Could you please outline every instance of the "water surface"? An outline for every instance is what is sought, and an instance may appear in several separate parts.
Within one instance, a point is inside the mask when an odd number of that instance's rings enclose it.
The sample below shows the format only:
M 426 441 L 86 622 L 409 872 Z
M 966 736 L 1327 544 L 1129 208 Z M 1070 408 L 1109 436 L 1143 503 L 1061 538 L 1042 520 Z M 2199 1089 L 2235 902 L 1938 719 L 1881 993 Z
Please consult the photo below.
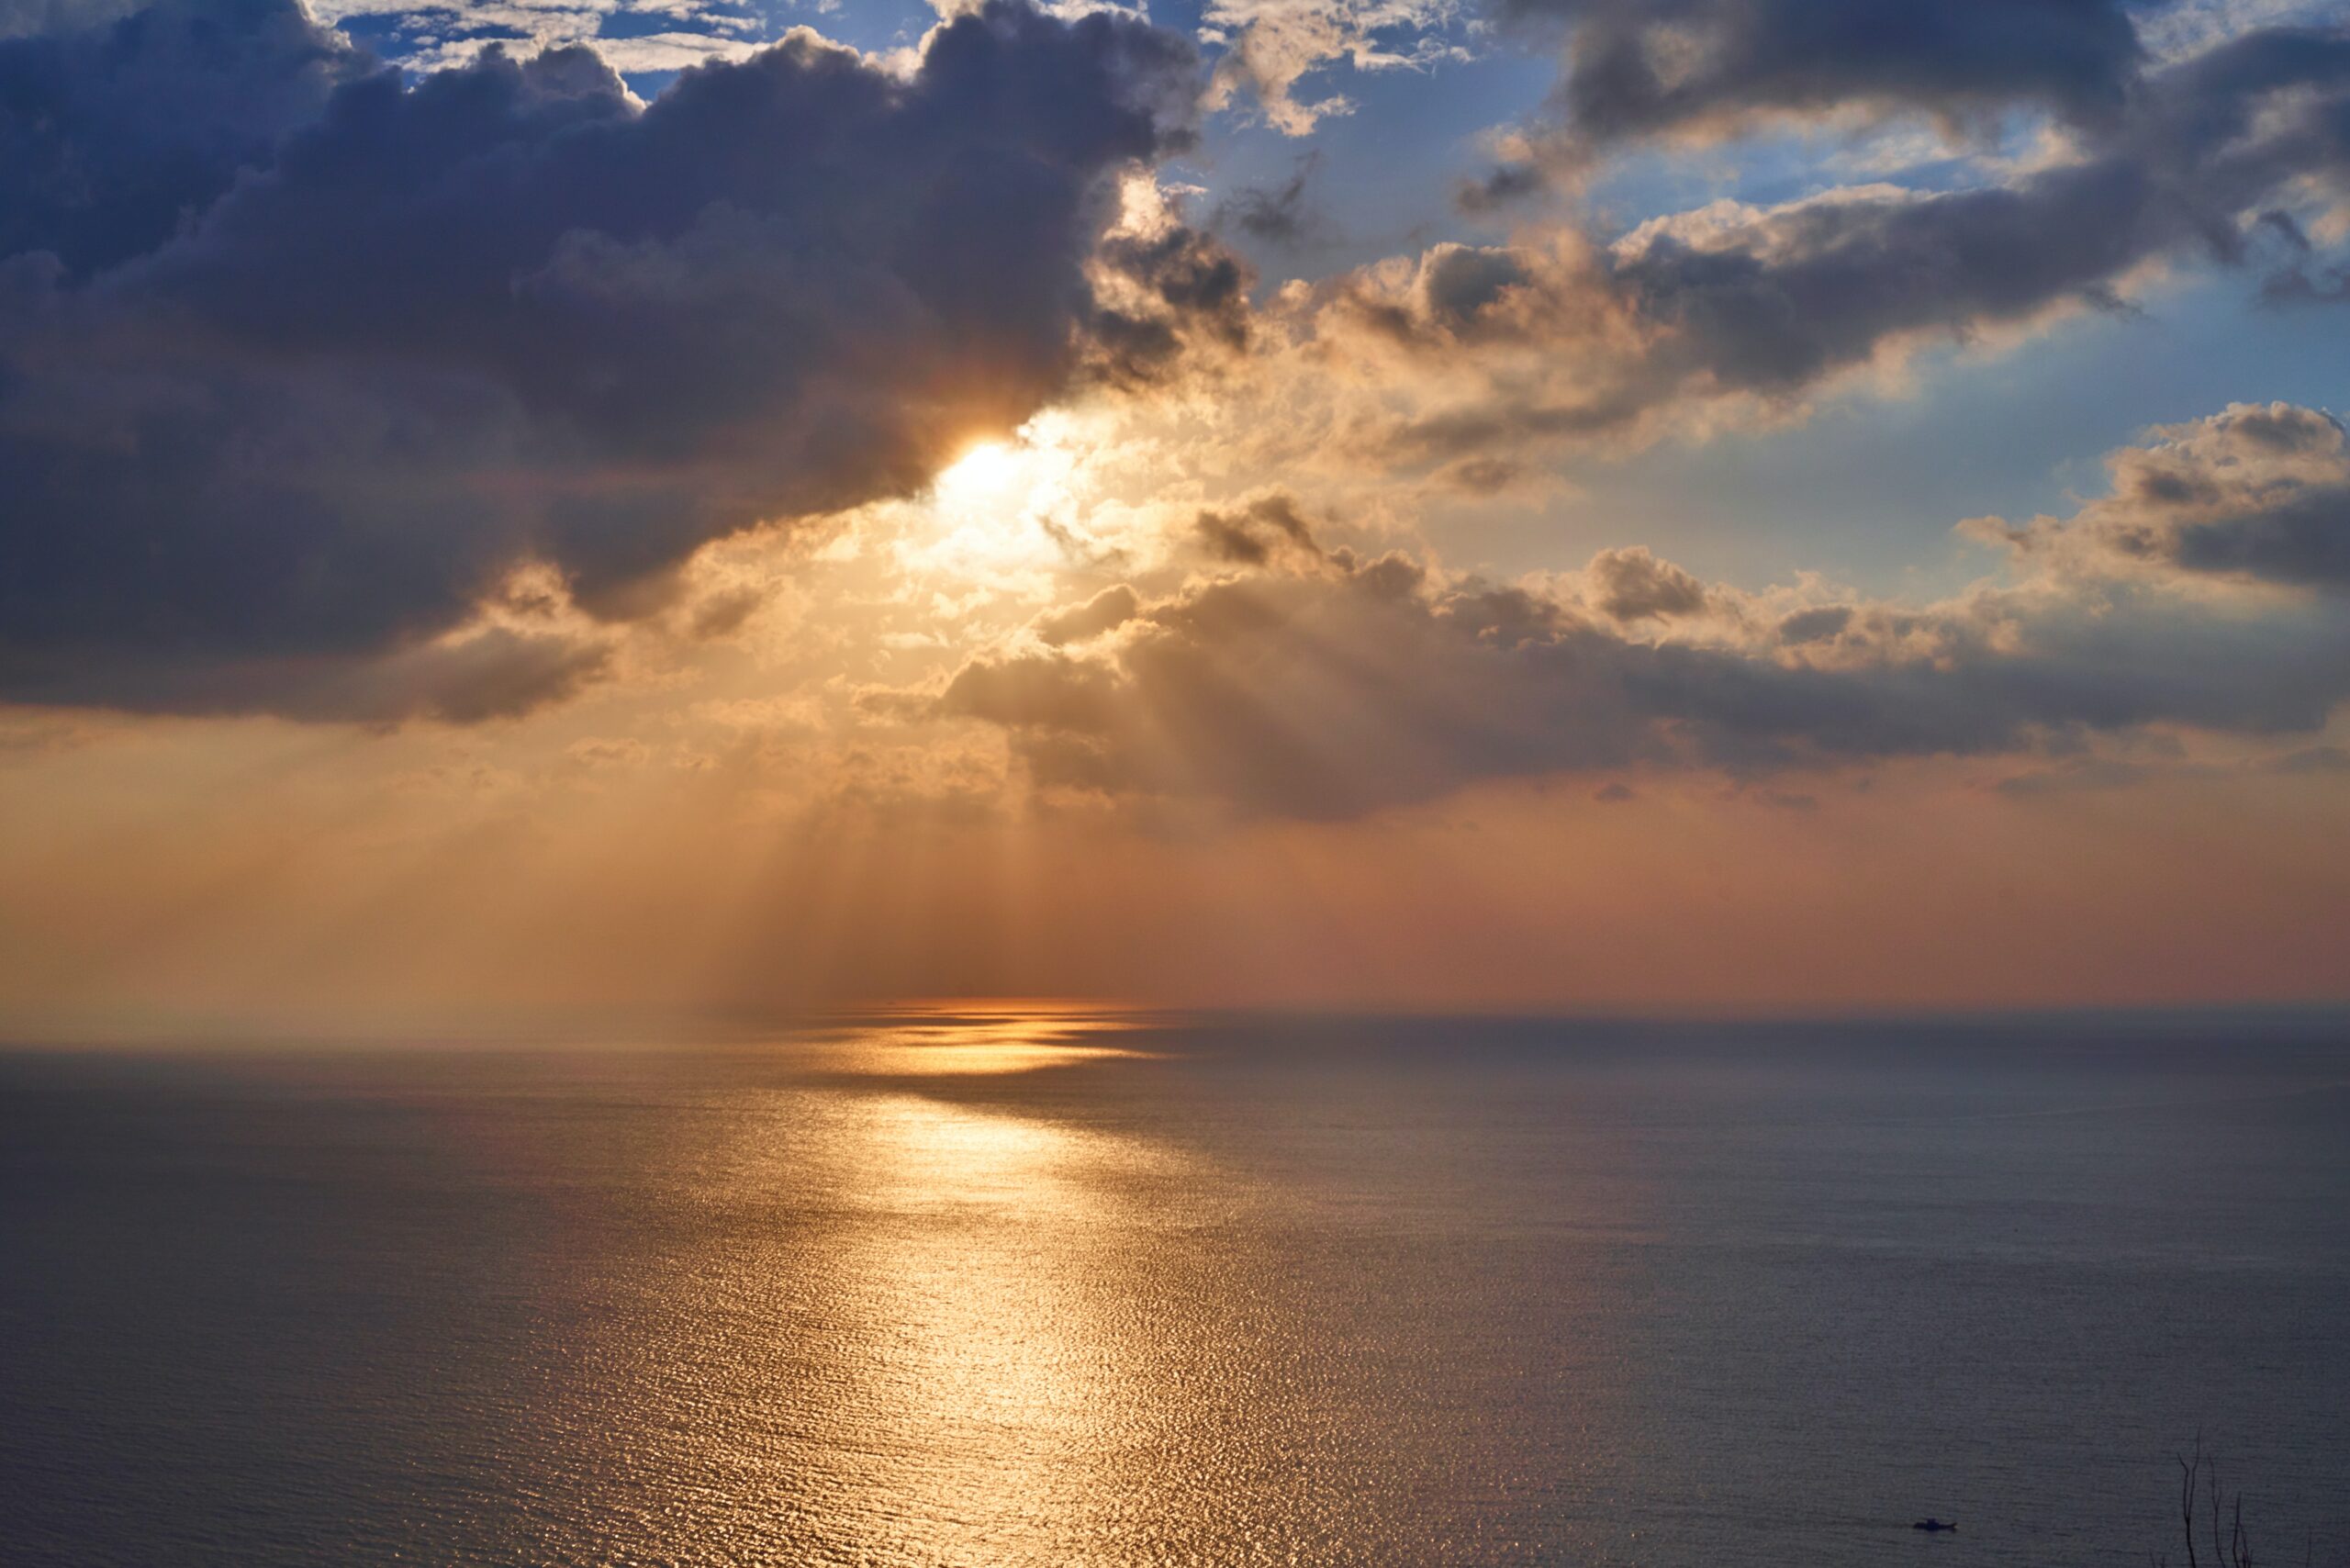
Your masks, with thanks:
M 0 1054 L 0 1563 L 2139 1563 L 2173 1545 L 2174 1450 L 2200 1431 L 2223 1455 L 2270 1560 L 2350 1562 L 2350 1036 L 2311 1018 L 1728 1028 L 1494 1021 L 1199 1018 L 1018 1013 L 903 1014 L 693 1043 Z M 1956 1537 L 1910 1531 L 1926 1513 L 1963 1522 Z

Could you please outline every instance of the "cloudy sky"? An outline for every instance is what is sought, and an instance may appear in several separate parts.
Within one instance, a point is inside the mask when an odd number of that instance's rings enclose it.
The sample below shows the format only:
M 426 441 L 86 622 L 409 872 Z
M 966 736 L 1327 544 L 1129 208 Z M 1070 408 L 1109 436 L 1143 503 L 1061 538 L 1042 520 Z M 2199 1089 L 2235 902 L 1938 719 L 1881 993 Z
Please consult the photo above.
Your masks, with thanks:
M 31 1031 L 767 1010 L 912 994 L 1094 994 L 1176 1002 L 1745 1011 L 2343 999 L 2350 971 L 2350 28 L 2337 5 L 2257 0 L 1217 0 L 1141 7 L 878 0 L 0 0 L 0 1023 Z

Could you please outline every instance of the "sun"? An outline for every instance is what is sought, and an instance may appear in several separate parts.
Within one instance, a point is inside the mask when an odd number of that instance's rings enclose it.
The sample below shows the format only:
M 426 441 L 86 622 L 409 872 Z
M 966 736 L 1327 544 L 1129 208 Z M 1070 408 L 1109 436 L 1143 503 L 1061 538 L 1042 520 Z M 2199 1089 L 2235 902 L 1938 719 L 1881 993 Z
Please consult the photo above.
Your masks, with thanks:
M 966 505 L 1002 498 L 1011 491 L 1022 476 L 1024 465 L 1019 454 L 1009 444 L 995 441 L 982 441 L 967 449 L 957 460 L 938 474 L 933 485 L 937 497 L 946 503 Z
M 913 504 L 919 521 L 900 550 L 901 562 L 914 567 L 1003 584 L 1014 576 L 1027 581 L 1068 565 L 1072 541 L 1091 538 L 1091 511 L 1100 496 L 1095 470 L 1102 445 L 1097 430 L 1058 411 L 1037 416 L 1011 434 L 979 441 L 960 450 Z
M 968 448 L 934 477 L 928 498 L 929 539 L 919 550 L 922 564 L 970 578 L 1050 566 L 1058 554 L 1051 534 L 1039 519 L 1065 498 L 1056 480 L 1058 454 L 1027 442 L 987 440 Z

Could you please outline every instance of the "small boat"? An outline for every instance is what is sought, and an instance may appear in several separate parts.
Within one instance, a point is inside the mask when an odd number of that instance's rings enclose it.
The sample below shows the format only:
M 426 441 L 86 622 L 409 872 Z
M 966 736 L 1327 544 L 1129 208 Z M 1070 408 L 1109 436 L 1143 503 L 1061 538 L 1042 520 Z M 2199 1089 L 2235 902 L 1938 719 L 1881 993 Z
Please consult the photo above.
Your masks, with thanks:
M 1929 1532 L 1955 1531 L 1959 1527 L 1953 1522 L 1943 1522 L 1931 1516 L 1922 1520 L 1917 1522 L 1912 1526 L 1913 1529 Z

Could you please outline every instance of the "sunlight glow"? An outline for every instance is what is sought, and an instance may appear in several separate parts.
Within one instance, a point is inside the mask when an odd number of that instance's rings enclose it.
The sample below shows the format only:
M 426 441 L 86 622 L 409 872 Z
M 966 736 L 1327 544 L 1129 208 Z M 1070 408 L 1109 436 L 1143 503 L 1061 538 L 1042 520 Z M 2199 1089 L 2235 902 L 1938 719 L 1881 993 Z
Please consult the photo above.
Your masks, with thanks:
M 913 571 L 941 572 L 962 580 L 1005 585 L 1009 579 L 1030 579 L 1060 565 L 1065 555 L 1055 528 L 1066 529 L 1078 508 L 1077 481 L 1078 452 L 1034 421 L 1011 441 L 984 441 L 968 449 L 934 479 L 928 506 L 931 521 L 928 539 L 910 541 L 901 563 Z
M 1020 476 L 1022 465 L 1019 455 L 1004 442 L 985 440 L 970 447 L 957 460 L 938 475 L 934 487 L 942 503 L 963 506 L 1006 498 Z

